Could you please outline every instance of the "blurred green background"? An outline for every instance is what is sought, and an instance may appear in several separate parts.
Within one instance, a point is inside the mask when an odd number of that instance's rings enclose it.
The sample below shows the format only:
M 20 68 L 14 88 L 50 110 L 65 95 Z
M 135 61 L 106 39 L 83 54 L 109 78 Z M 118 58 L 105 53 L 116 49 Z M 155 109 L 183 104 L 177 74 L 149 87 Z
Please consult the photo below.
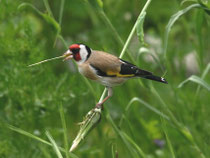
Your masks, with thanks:
M 64 147 L 63 131 L 59 111 L 59 106 L 63 105 L 67 129 L 69 147 L 80 128 L 76 123 L 80 122 L 89 110 L 93 108 L 99 99 L 104 87 L 90 80 L 91 87 L 95 90 L 92 94 L 90 87 L 78 72 L 76 67 L 71 61 L 63 62 L 59 60 L 28 68 L 27 65 L 49 58 L 61 55 L 66 51 L 66 47 L 62 41 L 63 38 L 67 46 L 74 43 L 84 43 L 93 49 L 103 50 L 113 54 L 119 55 L 123 47 L 113 29 L 106 22 L 107 17 L 122 39 L 126 40 L 146 0 L 103 0 L 103 13 L 97 3 L 101 1 L 71 0 L 65 1 L 63 11 L 60 12 L 60 6 L 62 1 L 50 0 L 49 3 L 53 16 L 46 10 L 47 0 L 0 0 L 0 158 L 7 158 L 40 157 L 48 158 L 57 156 L 51 147 L 31 138 L 8 129 L 7 124 L 12 125 L 46 140 L 45 130 L 48 130 L 58 145 Z M 78 157 L 87 158 L 99 157 L 103 158 L 112 157 L 112 151 L 117 152 L 120 158 L 135 157 L 161 158 L 178 157 L 191 158 L 210 157 L 210 75 L 209 71 L 210 53 L 210 18 L 207 10 L 200 8 L 193 8 L 176 21 L 169 34 L 166 58 L 164 58 L 163 50 L 164 37 L 166 33 L 166 27 L 172 15 L 192 4 L 192 2 L 187 2 L 181 5 L 181 0 L 153 0 L 148 8 L 144 23 L 144 33 L 145 45 L 140 44 L 136 32 L 129 46 L 129 53 L 135 60 L 135 64 L 144 69 L 151 71 L 160 76 L 164 75 L 169 84 L 167 85 L 142 79 L 136 79 L 130 80 L 123 85 L 115 88 L 113 97 L 104 105 L 107 109 L 103 112 L 101 122 L 97 126 L 74 152 Z M 119 131 L 116 132 L 106 114 L 110 114 Z M 31 8 L 21 3 L 29 3 L 39 10 L 39 14 Z M 196 76 L 184 85 L 179 85 L 192 75 Z M 209 1 L 197 0 L 204 6 L 209 7 Z M 131 61 L 127 51 L 123 59 Z M 135 96 L 141 100 L 129 104 Z M 141 149 L 145 156 L 142 156 L 138 149 Z M 53 21 L 53 17 L 58 22 Z M 132 105 L 127 110 L 128 105 Z

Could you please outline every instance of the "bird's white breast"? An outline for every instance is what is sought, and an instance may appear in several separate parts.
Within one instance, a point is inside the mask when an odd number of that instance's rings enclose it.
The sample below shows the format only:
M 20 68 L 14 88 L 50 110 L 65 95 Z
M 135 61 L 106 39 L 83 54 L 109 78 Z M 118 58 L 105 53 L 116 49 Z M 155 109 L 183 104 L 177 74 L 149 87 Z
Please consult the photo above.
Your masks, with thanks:
M 127 80 L 126 78 L 114 77 L 100 77 L 97 81 L 103 85 L 105 86 L 112 87 L 119 85 L 123 83 Z

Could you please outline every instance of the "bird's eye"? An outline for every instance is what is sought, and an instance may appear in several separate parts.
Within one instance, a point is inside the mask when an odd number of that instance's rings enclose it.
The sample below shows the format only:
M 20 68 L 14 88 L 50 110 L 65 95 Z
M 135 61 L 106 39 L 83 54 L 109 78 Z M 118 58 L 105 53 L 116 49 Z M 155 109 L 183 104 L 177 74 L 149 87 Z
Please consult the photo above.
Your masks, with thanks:
M 73 52 L 71 53 L 75 54 L 79 53 L 80 48 L 75 48 L 70 50 Z

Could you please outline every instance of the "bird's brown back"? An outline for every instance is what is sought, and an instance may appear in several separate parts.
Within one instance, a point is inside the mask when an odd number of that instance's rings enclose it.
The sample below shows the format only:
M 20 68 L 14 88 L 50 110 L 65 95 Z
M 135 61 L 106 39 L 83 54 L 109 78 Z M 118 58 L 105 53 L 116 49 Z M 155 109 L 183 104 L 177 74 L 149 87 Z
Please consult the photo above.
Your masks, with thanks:
M 120 70 L 121 63 L 122 63 L 119 58 L 111 54 L 105 53 L 107 52 L 93 50 L 91 56 L 90 54 L 90 58 L 85 62 L 87 62 L 92 65 L 100 69 L 101 71 L 106 72 L 119 72 Z

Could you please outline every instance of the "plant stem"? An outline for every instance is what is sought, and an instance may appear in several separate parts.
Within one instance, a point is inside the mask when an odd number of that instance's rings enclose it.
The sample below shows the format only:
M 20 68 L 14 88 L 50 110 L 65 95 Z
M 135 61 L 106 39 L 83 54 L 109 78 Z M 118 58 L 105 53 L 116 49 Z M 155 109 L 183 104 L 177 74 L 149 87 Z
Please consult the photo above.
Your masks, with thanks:
M 103 10 L 102 10 L 99 12 L 102 18 L 107 25 L 108 26 L 110 27 L 112 31 L 115 36 L 115 37 L 120 45 L 123 46 L 124 46 L 125 43 L 124 42 L 113 25 Z M 131 54 L 132 53 L 128 50 L 127 49 L 128 55 L 128 56 L 131 60 L 134 64 L 135 62 L 135 61 Z
M 43 0 L 45 6 L 49 15 L 50 15 L 53 19 L 54 17 L 50 8 L 48 0 Z
M 105 96 L 107 89 L 105 88 L 99 100 L 99 103 L 102 102 Z
M 126 50 L 128 46 L 129 45 L 132 38 L 136 29 L 138 22 L 138 18 L 141 17 L 148 7 L 152 0 L 148 0 L 140 13 L 131 31 L 129 35 L 123 48 L 119 57 L 120 58 L 122 58 L 125 53 Z
M 57 145 L 55 141 L 51 135 L 47 130 L 45 133 L 51 143 L 54 150 L 58 158 L 63 158 L 63 157 L 60 151 L 58 146 Z
M 61 56 L 60 56 L 48 59 L 41 61 L 27 66 L 30 67 L 35 66 L 49 61 L 60 59 L 66 57 L 63 55 Z
M 61 0 L 60 8 L 59 17 L 59 24 L 60 26 L 62 22 L 63 12 L 64 8 L 65 0 Z
M 68 155 L 69 151 L 68 153 L 69 146 L 68 143 L 67 128 L 65 119 L 63 106 L 64 105 L 60 104 L 59 109 L 61 121 L 63 129 L 64 139 L 64 144 L 66 153 L 64 154 L 66 154 L 66 158 L 69 158 L 69 153 Z
M 104 21 L 104 23 L 105 21 L 108 26 L 109 26 L 116 37 L 116 38 L 121 45 L 124 45 L 124 41 L 122 39 L 119 35 L 117 31 L 107 16 L 103 10 L 99 12 L 102 17 Z
M 65 41 L 62 35 L 58 35 L 58 39 L 59 37 L 61 41 L 64 45 L 67 50 L 68 48 L 68 46 Z

